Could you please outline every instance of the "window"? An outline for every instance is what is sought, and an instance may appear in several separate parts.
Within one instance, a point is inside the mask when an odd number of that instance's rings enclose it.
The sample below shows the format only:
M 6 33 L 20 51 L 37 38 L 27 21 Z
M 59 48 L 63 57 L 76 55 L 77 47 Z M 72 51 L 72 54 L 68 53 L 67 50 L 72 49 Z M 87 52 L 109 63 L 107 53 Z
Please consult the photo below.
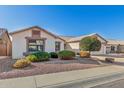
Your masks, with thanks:
M 65 43 L 64 45 L 64 49 L 68 48 L 67 47 Z
M 55 49 L 56 53 L 58 51 L 60 51 L 60 44 L 62 43 L 58 42 L 55 42 Z
M 44 41 L 42 40 L 29 40 L 28 43 L 28 51 L 30 52 L 43 51 L 44 51 Z
M 115 46 L 111 46 L 111 51 L 115 51 Z

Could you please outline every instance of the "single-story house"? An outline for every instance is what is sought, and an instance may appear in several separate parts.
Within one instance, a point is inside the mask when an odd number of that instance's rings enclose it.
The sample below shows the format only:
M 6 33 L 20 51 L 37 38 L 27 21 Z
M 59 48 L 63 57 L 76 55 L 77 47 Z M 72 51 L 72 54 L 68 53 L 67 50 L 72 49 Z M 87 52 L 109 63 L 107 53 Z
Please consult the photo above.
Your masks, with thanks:
M 12 38 L 12 58 L 14 58 L 15 59 L 24 57 L 26 54 L 38 51 L 54 52 L 57 52 L 63 50 L 64 50 L 64 46 L 65 40 L 56 35 L 53 34 L 42 28 L 37 26 L 32 26 L 34 27 L 31 27 L 17 31 L 10 33 L 10 34 Z
M 92 34 L 80 36 L 75 37 L 74 35 L 74 37 L 72 36 L 67 37 L 69 36 L 59 36 L 62 38 L 66 40 L 66 48 L 69 50 L 73 51 L 77 53 L 80 51 L 79 44 L 81 39 L 88 36 L 95 36 L 100 40 L 102 45 L 101 46 L 101 47 L 100 51 L 94 51 L 90 53 L 97 55 L 98 54 L 103 54 L 118 53 L 124 53 L 124 41 L 120 40 L 109 40 L 104 38 L 98 34 L 96 33 L 94 33 Z
M 8 29 L 0 28 L 0 56 L 11 56 L 11 49 L 12 51 L 11 47 L 12 49 L 12 44 L 7 30 Z
M 124 41 L 122 41 L 108 40 L 104 38 L 98 34 L 94 33 L 94 34 L 79 36 L 78 37 L 72 36 L 58 36 L 42 28 L 37 26 L 35 26 L 27 28 L 12 32 L 10 34 L 12 38 L 12 58 L 14 58 L 15 59 L 24 57 L 25 55 L 36 51 L 40 51 L 53 52 L 57 52 L 66 49 L 66 50 L 70 50 L 76 52 L 76 53 L 80 51 L 79 44 L 80 40 L 85 37 L 90 36 L 96 36 L 101 42 L 102 43 L 100 51 L 95 51 L 91 53 L 94 54 L 104 54 L 111 53 L 124 52 Z

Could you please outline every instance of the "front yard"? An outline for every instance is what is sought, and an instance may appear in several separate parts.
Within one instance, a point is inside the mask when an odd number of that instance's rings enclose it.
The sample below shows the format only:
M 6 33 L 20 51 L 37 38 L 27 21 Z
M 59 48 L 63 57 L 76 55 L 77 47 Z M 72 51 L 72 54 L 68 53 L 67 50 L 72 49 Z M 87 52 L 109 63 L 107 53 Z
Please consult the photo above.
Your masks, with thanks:
M 77 57 L 76 53 L 73 51 L 68 50 L 64 50 L 57 52 L 50 52 L 50 53 L 43 51 L 37 51 L 31 52 L 30 50 L 28 55 L 27 53 L 25 56 L 25 58 L 22 58 L 16 61 L 9 58 L 0 59 L 0 79 L 13 78 L 17 77 L 21 77 L 35 75 L 53 73 L 67 71 L 83 69 L 91 68 L 95 67 L 104 66 L 98 59 L 90 58 L 91 56 L 90 51 L 99 51 L 101 47 L 101 43 L 97 38 L 96 36 L 94 37 L 95 36 L 91 37 L 92 36 L 84 38 L 80 41 L 80 46 L 81 50 L 79 54 L 77 55 L 80 57 Z M 21 57 L 16 57 L 19 58 Z
M 17 69 L 12 67 L 12 65 L 17 61 L 15 60 L 14 60 L 8 57 L 0 57 L 0 79 L 14 78 L 19 77 L 23 77 L 35 75 L 40 75 L 52 73 L 62 72 L 66 71 L 79 70 L 91 68 L 104 66 L 108 65 L 119 65 L 124 66 L 124 58 L 122 57 L 117 57 L 113 56 L 113 57 L 115 60 L 115 62 L 114 63 L 110 63 L 108 64 L 107 60 L 106 62 L 105 59 L 106 57 L 110 57 L 111 56 L 91 56 L 91 58 L 81 58 L 80 56 L 76 56 L 75 58 L 74 56 L 74 59 L 67 60 L 63 60 L 59 58 L 51 58 L 50 57 L 48 61 L 41 61 L 35 62 L 35 61 L 31 63 L 32 64 L 28 66 L 23 68 L 19 68 Z M 53 56 L 55 57 L 55 55 Z
M 61 72 L 65 71 L 78 70 L 90 68 L 102 66 L 104 66 L 98 63 L 100 62 L 96 62 L 98 61 L 91 58 L 78 58 L 71 60 L 66 60 L 54 59 L 50 59 L 50 61 L 45 61 L 41 62 L 31 63 L 31 65 L 27 67 L 20 69 L 16 69 L 12 68 L 12 64 L 16 62 L 16 60 L 12 60 L 11 58 L 4 58 L 0 59 L 0 79 L 5 79 L 9 78 L 22 77 L 35 75 L 39 75 L 51 73 Z

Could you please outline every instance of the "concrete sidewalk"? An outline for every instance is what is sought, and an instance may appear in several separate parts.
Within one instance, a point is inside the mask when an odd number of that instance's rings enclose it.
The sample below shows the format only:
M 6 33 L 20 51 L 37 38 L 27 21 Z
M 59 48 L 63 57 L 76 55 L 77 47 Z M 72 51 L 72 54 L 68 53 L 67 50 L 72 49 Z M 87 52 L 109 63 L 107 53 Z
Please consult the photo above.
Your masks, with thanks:
M 98 78 L 104 77 L 110 75 L 121 73 L 124 73 L 124 67 L 122 66 L 106 66 L 104 67 L 100 67 L 88 69 L 82 70 L 69 71 L 65 72 L 56 73 L 50 74 L 40 75 L 34 76 L 24 77 L 18 78 L 8 79 L 0 80 L 0 87 L 12 87 L 17 88 L 15 87 L 22 88 L 29 88 L 46 87 L 55 87 L 60 86 L 66 84 L 68 84 L 82 80 L 80 81 L 87 81 L 89 79 L 93 79 L 97 77 Z M 89 87 L 88 85 L 87 87 Z

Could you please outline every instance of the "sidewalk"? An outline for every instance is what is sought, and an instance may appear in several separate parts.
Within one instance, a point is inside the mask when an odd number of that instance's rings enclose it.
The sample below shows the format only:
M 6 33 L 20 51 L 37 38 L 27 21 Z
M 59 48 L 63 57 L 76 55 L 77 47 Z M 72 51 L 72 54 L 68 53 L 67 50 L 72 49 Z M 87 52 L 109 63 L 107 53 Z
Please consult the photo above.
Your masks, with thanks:
M 45 87 L 55 87 L 60 86 L 66 84 L 67 84 L 81 80 L 81 81 L 85 81 L 89 79 L 104 77 L 104 76 L 121 73 L 124 73 L 124 67 L 122 66 L 106 66 L 104 67 L 100 67 L 88 69 L 83 70 L 79 70 L 64 72 L 49 74 L 42 75 L 32 76 L 27 77 L 19 78 L 8 79 L 0 80 L 0 87 L 12 87 L 17 88 L 15 87 L 22 88 L 22 87 L 25 88 L 25 87 L 28 88 Z

